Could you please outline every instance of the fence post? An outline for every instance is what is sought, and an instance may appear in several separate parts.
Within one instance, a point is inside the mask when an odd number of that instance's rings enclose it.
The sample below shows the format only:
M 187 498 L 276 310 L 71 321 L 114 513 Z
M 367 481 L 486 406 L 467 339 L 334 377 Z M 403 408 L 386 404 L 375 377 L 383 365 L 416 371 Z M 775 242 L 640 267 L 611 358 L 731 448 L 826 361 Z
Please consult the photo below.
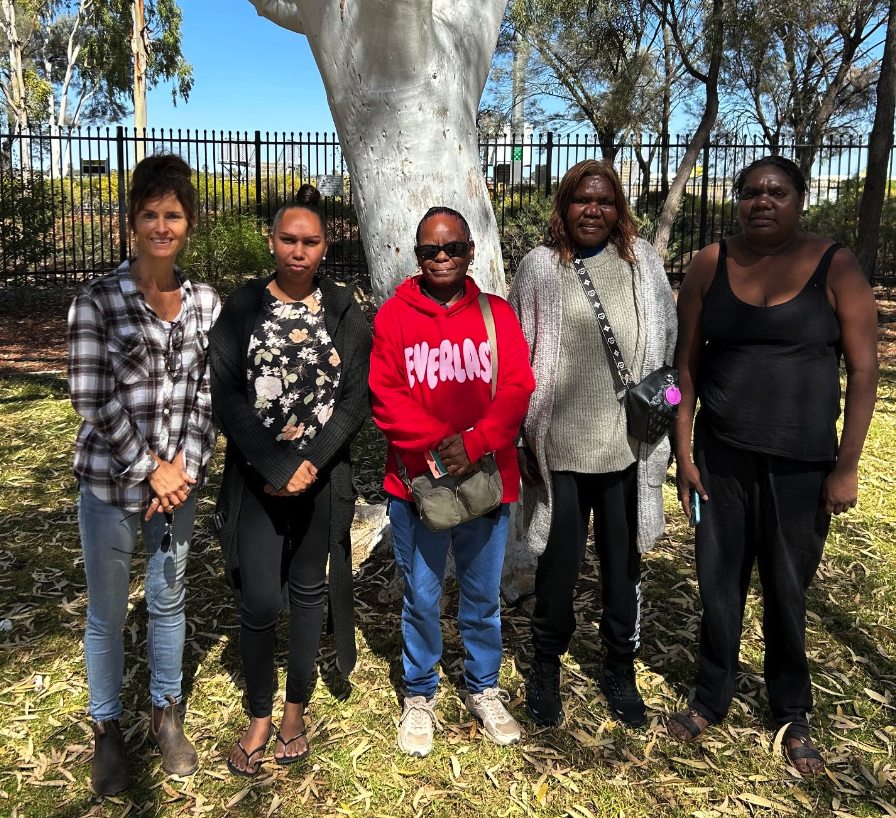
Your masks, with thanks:
M 668 196 L 669 190 L 669 163 L 670 141 L 670 135 L 668 131 L 664 130 L 661 137 L 660 156 L 661 190 L 661 198 L 664 203 Z
M 549 131 L 547 135 L 546 152 L 546 167 L 545 190 L 545 194 L 548 199 L 551 195 L 551 181 L 552 165 L 553 143 L 553 133 Z
M 255 189 L 256 218 L 261 218 L 261 205 L 262 201 L 261 192 L 261 134 L 260 130 L 255 130 Z
M 708 215 L 709 157 L 709 137 L 707 137 L 703 147 L 703 163 L 701 189 L 701 207 L 698 244 L 700 250 L 707 245 L 706 235 Z
M 124 130 L 123 126 L 117 126 L 116 131 L 117 164 L 118 168 L 118 205 L 119 227 L 119 261 L 124 262 L 128 256 L 127 237 L 127 224 L 126 215 L 127 211 L 126 196 L 126 176 Z

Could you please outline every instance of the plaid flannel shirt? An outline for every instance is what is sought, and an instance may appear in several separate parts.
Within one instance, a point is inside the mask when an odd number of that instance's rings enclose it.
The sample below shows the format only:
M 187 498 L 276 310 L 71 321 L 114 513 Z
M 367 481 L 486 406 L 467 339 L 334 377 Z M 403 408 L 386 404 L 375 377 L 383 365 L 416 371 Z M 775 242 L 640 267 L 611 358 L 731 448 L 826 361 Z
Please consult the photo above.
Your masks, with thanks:
M 182 449 L 185 469 L 201 486 L 216 440 L 212 419 L 208 359 L 208 333 L 220 310 L 220 301 L 213 287 L 191 283 L 180 270 L 175 270 L 182 289 L 182 310 L 174 322 L 164 322 L 151 311 L 131 277 L 127 260 L 115 270 L 86 284 L 72 304 L 68 317 L 69 364 L 68 375 L 73 408 L 84 420 L 77 435 L 74 472 L 100 500 L 133 513 L 147 508 L 152 495 L 147 477 L 157 467 L 150 450 L 169 463 Z M 183 340 L 179 353 L 171 347 L 171 330 L 178 322 L 183 327 Z M 167 363 L 169 354 L 179 354 L 179 366 L 172 375 Z

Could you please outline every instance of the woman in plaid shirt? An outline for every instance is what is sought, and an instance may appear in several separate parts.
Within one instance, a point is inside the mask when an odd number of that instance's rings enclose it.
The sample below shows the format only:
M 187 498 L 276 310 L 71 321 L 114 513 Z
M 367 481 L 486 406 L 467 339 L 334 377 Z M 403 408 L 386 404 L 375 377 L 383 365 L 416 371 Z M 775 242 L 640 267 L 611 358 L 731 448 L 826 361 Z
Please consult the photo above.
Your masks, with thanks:
M 148 739 L 161 749 L 163 770 L 180 776 L 193 772 L 199 764 L 195 750 L 184 734 L 179 713 L 185 633 L 184 578 L 196 507 L 195 490 L 202 484 L 215 441 L 211 415 L 206 336 L 220 309 L 219 297 L 210 286 L 191 283 L 174 263 L 196 221 L 196 194 L 189 167 L 179 156 L 162 155 L 145 158 L 133 171 L 127 218 L 137 247 L 136 258 L 123 262 L 117 269 L 86 284 L 69 311 L 69 382 L 73 407 L 83 419 L 77 438 L 74 469 L 80 483 L 79 520 L 89 600 L 84 645 L 95 739 L 92 785 L 97 794 L 111 795 L 128 787 L 128 769 L 123 735 L 119 724 L 124 660 L 122 631 L 127 617 L 131 562 L 140 522 L 146 554 L 145 596 L 149 614 L 147 641 L 153 710 Z

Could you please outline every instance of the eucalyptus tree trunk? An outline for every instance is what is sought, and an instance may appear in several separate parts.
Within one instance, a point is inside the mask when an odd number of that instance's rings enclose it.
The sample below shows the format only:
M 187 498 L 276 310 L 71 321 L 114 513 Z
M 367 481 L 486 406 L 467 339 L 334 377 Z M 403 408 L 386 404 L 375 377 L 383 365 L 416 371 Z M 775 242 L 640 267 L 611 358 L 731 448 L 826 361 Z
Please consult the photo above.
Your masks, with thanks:
M 706 102 L 699 124 L 686 149 L 670 188 L 658 221 L 657 230 L 653 243 L 654 247 L 661 258 L 665 256 L 681 198 L 685 191 L 688 180 L 696 165 L 699 155 L 715 124 L 719 108 L 719 76 L 724 50 L 724 0 L 712 0 L 709 14 L 705 19 L 706 35 L 708 42 L 708 64 L 705 71 L 700 71 L 690 59 L 687 46 L 683 41 L 682 32 L 674 22 L 670 26 L 670 32 L 678 50 L 686 71 L 705 86 Z M 663 6 L 659 10 L 666 20 L 667 9 L 671 4 L 664 0 Z
M 306 34 L 326 88 L 329 104 L 350 173 L 352 189 L 375 296 L 379 304 L 390 296 L 399 282 L 415 271 L 414 246 L 416 224 L 430 206 L 445 205 L 459 210 L 469 221 L 477 249 L 472 275 L 486 292 L 505 293 L 504 271 L 496 225 L 480 163 L 476 118 L 478 103 L 486 80 L 507 0 L 251 0 L 259 14 L 288 29 Z
M 70 140 L 66 140 L 66 146 L 63 154 L 63 131 L 67 125 L 77 125 L 82 103 L 78 104 L 72 122 L 68 122 L 69 95 L 72 90 L 76 68 L 81 52 L 81 31 L 86 15 L 93 4 L 93 0 L 79 0 L 77 13 L 73 17 L 66 45 L 66 58 L 64 75 L 59 87 L 59 102 L 57 111 L 55 93 L 48 94 L 48 119 L 49 123 L 51 156 L 50 165 L 54 174 L 58 174 L 60 178 L 64 176 L 70 150 Z M 44 48 L 45 74 L 50 77 L 53 68 L 46 47 L 49 45 L 45 36 Z M 80 91 L 81 101 L 94 93 L 83 86 Z
M 20 38 L 16 3 L 11 0 L 0 0 L 0 31 L 3 35 L 7 51 L 8 69 L 8 81 L 2 84 L 3 101 L 10 124 L 9 149 L 10 162 L 13 152 L 14 136 L 17 132 L 19 136 L 20 160 L 22 170 L 30 170 L 30 140 L 22 134 L 29 129 L 29 119 L 25 65 L 23 52 L 25 44 Z
M 148 59 L 147 36 L 145 20 L 145 0 L 132 0 L 131 5 L 132 24 L 131 45 L 134 67 L 133 101 L 134 107 L 135 149 L 135 159 L 138 163 L 145 155 L 145 137 L 147 125 L 147 75 Z
M 505 295 L 506 287 L 500 241 L 480 162 L 476 116 L 507 0 L 250 0 L 260 15 L 289 30 L 306 35 L 321 74 L 347 165 L 375 298 L 380 305 L 416 267 L 413 251 L 417 223 L 430 206 L 449 206 L 461 212 L 469 222 L 476 247 L 476 259 L 471 274 L 484 291 Z M 534 559 L 526 548 L 518 522 L 511 526 L 501 590 L 510 601 L 532 585 Z

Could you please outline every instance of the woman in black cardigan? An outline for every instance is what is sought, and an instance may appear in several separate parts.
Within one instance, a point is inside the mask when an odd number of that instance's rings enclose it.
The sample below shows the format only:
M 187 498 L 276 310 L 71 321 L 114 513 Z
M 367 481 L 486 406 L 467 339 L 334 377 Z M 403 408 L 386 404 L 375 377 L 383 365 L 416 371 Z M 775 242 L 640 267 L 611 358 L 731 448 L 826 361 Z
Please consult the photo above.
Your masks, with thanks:
M 367 381 L 372 337 L 367 322 L 349 290 L 316 274 L 326 251 L 326 222 L 317 206 L 320 196 L 313 186 L 303 185 L 294 204 L 284 207 L 275 218 L 269 244 L 278 269 L 274 277 L 249 282 L 229 297 L 211 334 L 211 381 L 214 421 L 229 442 L 217 510 L 228 581 L 236 595 L 241 611 L 240 644 L 250 712 L 250 726 L 231 752 L 227 767 L 236 775 L 255 776 L 273 729 L 274 632 L 286 588 L 290 612 L 290 643 L 285 705 L 273 759 L 279 764 L 292 764 L 309 752 L 303 719 L 321 631 L 328 556 L 330 611 L 336 638 L 337 665 L 346 677 L 356 660 L 350 538 L 354 504 L 349 445 L 369 412 Z

